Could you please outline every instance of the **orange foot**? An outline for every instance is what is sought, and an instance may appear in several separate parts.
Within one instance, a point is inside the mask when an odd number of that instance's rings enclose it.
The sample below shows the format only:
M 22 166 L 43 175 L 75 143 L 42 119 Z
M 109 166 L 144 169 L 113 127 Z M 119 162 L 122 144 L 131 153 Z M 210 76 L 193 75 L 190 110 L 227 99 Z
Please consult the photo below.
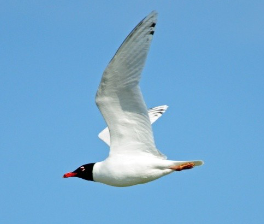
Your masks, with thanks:
M 177 166 L 169 167 L 172 169 L 176 171 L 181 171 L 187 169 L 192 169 L 195 165 L 195 164 L 191 162 L 188 162 Z

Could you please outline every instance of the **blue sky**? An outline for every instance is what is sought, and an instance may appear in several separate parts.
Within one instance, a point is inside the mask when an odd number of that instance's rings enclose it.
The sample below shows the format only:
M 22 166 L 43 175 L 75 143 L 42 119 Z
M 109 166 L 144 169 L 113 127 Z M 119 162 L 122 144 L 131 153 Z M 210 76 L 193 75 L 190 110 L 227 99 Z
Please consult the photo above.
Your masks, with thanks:
M 120 1 L 28 1 L 0 1 L 0 159 L 1 176 L 0 181 L 0 223 L 182 223 L 224 223 L 257 224 L 264 223 L 263 213 L 264 185 L 263 177 L 264 145 L 264 73 L 264 1 L 247 1 L 241 0 L 225 1 L 152 1 L 148 0 Z M 150 183 L 127 188 L 116 188 L 75 178 L 63 179 L 61 175 L 86 163 L 104 160 L 108 153 L 108 148 L 96 136 L 106 125 L 94 102 L 95 95 L 103 71 L 119 46 L 136 24 L 152 10 L 159 11 L 158 23 L 142 79 L 141 86 L 148 107 L 166 104 L 170 107 L 165 114 L 153 127 L 157 146 L 169 159 L 180 160 L 203 159 L 206 165 L 192 170 L 172 174 Z

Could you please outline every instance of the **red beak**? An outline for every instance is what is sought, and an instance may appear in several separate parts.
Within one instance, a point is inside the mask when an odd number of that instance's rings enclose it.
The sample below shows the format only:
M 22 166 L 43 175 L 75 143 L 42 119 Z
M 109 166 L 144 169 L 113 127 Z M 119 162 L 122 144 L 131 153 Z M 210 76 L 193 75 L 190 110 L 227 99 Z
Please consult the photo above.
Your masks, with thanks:
M 64 173 L 63 178 L 73 177 L 77 175 L 77 173 L 70 172 L 65 174 Z

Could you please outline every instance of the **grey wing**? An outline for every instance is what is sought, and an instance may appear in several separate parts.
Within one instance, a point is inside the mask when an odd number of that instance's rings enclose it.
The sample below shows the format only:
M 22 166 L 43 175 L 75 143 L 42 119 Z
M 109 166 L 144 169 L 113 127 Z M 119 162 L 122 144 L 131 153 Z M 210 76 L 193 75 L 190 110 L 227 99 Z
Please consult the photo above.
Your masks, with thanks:
M 128 36 L 119 48 L 107 67 L 104 72 L 96 96 L 96 103 L 106 122 L 110 132 L 111 143 L 110 146 L 110 155 L 122 154 L 149 153 L 158 157 L 165 158 L 156 148 L 154 141 L 151 125 L 147 109 L 139 85 L 141 75 L 154 32 L 157 19 L 157 12 L 152 12 L 138 24 Z

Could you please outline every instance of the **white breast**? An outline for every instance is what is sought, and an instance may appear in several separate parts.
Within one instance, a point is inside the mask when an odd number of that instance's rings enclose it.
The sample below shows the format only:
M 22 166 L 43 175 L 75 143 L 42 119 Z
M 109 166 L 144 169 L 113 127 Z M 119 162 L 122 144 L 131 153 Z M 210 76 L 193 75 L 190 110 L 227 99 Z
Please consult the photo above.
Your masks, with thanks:
M 138 157 L 126 157 L 122 156 L 118 157 L 115 156 L 114 158 L 108 157 L 105 161 L 96 163 L 93 169 L 93 175 L 94 181 L 103 183 L 108 185 L 121 187 L 130 186 L 138 184 L 142 184 L 159 178 L 163 176 L 172 172 L 174 172 L 167 167 L 172 166 L 172 162 L 167 160 L 163 160 L 158 158 L 146 156 Z

